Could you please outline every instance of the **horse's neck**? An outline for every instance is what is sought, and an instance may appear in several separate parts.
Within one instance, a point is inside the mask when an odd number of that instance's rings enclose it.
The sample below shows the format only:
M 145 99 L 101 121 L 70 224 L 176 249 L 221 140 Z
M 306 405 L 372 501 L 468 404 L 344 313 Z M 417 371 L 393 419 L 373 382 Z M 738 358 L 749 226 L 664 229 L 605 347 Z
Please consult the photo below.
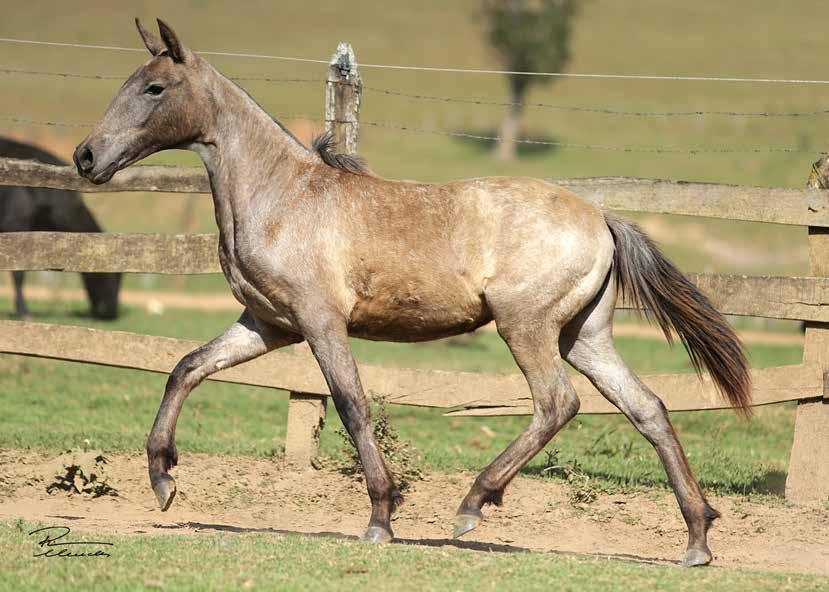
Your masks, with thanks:
M 292 182 L 292 172 L 310 158 L 308 151 L 291 136 L 240 88 L 215 71 L 215 78 L 212 82 L 216 109 L 213 115 L 211 129 L 205 131 L 205 140 L 192 147 L 201 156 L 209 175 L 217 221 L 223 240 L 232 241 L 239 222 L 249 214 L 249 202 L 252 196 L 262 191 L 267 191 L 277 195 L 283 194 L 286 188 L 279 185 Z

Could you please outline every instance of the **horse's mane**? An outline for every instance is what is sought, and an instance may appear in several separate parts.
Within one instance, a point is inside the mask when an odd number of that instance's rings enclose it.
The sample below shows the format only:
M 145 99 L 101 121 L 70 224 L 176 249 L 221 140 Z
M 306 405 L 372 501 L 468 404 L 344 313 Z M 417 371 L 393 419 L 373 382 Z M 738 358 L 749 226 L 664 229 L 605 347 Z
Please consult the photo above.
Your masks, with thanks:
M 313 139 L 312 144 L 312 151 L 318 154 L 324 163 L 329 166 L 352 174 L 361 175 L 371 175 L 371 172 L 363 159 L 356 156 L 340 153 L 336 151 L 336 141 L 334 136 L 329 130 Z

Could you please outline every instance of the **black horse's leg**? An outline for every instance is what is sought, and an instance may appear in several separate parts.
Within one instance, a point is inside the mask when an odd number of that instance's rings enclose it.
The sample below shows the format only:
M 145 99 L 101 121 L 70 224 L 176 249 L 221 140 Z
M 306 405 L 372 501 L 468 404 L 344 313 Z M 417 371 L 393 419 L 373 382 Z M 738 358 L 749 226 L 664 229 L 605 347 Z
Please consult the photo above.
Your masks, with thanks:
M 365 475 L 367 487 L 372 506 L 370 522 L 363 538 L 369 542 L 380 543 L 390 541 L 393 535 L 390 523 L 392 512 L 402 500 L 376 444 L 371 426 L 369 405 L 364 395 L 357 368 L 350 349 L 345 320 L 334 314 L 325 314 L 318 309 L 301 320 L 304 337 L 309 344 L 320 366 L 330 390 L 338 414 L 356 446 Z
M 21 318 L 25 318 L 29 316 L 29 312 L 25 301 L 23 291 L 24 275 L 24 271 L 13 271 L 12 273 L 14 286 L 15 308 L 16 315 Z
M 500 506 L 505 488 L 515 476 L 552 438 L 578 412 L 579 400 L 568 377 L 558 349 L 558 331 L 542 319 L 522 320 L 520 327 L 503 322 L 498 325 L 499 332 L 507 343 L 515 359 L 525 376 L 533 398 L 534 416 L 526 430 L 502 453 L 480 473 L 458 509 L 455 519 L 453 537 L 459 537 L 475 528 L 483 518 L 482 507 L 489 502 Z
M 176 465 L 178 458 L 175 442 L 176 423 L 184 402 L 190 392 L 211 374 L 255 358 L 273 349 L 301 341 L 301 336 L 280 331 L 253 318 L 246 310 L 237 321 L 222 335 L 185 356 L 176 366 L 169 377 L 161 404 L 147 442 L 148 467 L 151 485 L 163 512 L 168 509 L 176 493 L 175 482 L 168 472 L 170 468 Z

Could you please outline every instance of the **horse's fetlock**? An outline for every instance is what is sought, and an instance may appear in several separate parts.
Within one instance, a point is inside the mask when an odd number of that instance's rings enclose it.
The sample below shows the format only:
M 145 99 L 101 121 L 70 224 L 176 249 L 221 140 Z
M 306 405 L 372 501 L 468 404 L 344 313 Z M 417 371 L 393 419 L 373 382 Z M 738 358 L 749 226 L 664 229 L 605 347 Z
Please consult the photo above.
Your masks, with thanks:
M 176 444 L 168 439 L 158 440 L 151 438 L 148 442 L 146 447 L 149 463 L 151 467 L 160 461 L 162 470 L 166 471 L 178 464 L 178 454 Z
M 504 490 L 484 475 L 479 475 L 475 482 L 474 487 L 479 493 L 480 505 L 491 504 L 498 506 L 502 505 L 503 501 Z
M 704 504 L 704 514 L 706 525 L 706 531 L 708 530 L 715 520 L 721 517 L 721 513 L 712 507 L 706 502 Z

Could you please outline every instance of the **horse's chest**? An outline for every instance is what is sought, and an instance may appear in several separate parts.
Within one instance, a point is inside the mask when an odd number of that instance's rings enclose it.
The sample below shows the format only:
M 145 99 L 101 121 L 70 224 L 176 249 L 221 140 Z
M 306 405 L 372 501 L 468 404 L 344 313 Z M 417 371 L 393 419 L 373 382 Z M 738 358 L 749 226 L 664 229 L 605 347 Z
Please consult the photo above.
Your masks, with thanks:
M 263 254 L 249 253 L 235 249 L 231 250 L 224 244 L 220 244 L 219 255 L 221 266 L 234 297 L 257 317 L 289 329 L 293 328 L 291 309 L 284 278 L 273 272 L 273 262 L 267 263 Z

